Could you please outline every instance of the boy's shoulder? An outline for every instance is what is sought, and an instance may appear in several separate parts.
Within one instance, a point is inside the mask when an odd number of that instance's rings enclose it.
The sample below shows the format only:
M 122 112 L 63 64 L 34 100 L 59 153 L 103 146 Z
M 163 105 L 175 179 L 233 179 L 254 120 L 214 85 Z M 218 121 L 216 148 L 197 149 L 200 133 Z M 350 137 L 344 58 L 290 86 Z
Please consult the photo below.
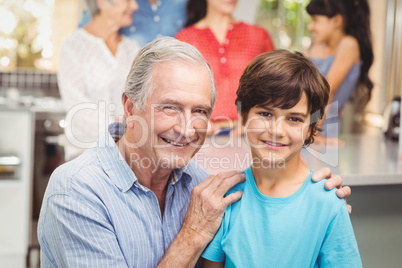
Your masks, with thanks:
M 243 174 L 247 175 L 246 176 L 246 180 L 243 182 L 236 185 L 229 190 L 225 195 L 226 196 L 237 191 L 244 191 L 244 190 L 246 183 L 247 180 L 254 179 L 253 174 L 252 176 L 251 166 L 244 170 L 243 169 Z
M 336 188 L 331 190 L 327 190 L 324 185 L 327 179 L 320 180 L 322 181 L 316 182 L 312 181 L 311 178 L 308 178 L 309 182 L 306 193 L 306 198 L 310 200 L 314 204 L 323 208 L 335 214 L 338 212 L 341 207 L 345 205 L 344 199 L 339 198 L 336 194 Z
M 232 187 L 225 195 L 226 196 L 237 191 L 244 191 L 246 181 L 243 182 L 238 184 Z M 247 181 L 247 178 L 246 179 Z

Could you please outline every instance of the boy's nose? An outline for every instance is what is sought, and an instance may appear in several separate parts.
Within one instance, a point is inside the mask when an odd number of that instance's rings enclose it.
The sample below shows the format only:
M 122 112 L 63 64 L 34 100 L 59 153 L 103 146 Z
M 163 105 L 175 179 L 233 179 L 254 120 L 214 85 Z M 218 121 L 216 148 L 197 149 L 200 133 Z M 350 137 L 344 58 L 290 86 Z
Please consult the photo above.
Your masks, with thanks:
M 277 137 L 283 137 L 285 134 L 285 118 L 279 118 L 275 120 L 272 120 L 269 124 L 269 133 L 274 136 Z

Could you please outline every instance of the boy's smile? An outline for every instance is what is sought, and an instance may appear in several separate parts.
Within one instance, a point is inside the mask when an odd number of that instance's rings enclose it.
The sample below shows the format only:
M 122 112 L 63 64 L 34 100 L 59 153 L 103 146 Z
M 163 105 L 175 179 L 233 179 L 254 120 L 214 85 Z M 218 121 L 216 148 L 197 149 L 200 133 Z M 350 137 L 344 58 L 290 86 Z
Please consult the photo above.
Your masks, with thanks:
M 253 158 L 257 158 L 261 161 L 268 161 L 272 164 L 276 164 L 283 163 L 287 164 L 294 159 L 299 159 L 299 155 L 309 131 L 310 115 L 308 109 L 307 97 L 304 93 L 299 102 L 293 107 L 289 109 L 283 109 L 269 106 L 255 107 L 251 108 L 248 114 L 246 125 L 246 129 L 247 139 L 251 148 Z

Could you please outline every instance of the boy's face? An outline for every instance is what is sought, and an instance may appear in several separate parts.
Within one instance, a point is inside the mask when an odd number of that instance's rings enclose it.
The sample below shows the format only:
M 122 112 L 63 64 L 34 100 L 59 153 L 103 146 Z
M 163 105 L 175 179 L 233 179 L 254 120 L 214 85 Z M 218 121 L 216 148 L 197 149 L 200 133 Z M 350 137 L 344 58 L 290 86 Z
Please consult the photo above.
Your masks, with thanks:
M 246 124 L 245 123 L 247 139 L 250 145 L 253 158 L 259 158 L 264 164 L 267 160 L 270 164 L 277 164 L 282 166 L 286 163 L 293 159 L 298 158 L 306 138 L 309 133 L 310 117 L 308 110 L 308 103 L 306 95 L 304 93 L 299 102 L 293 107 L 289 109 L 283 109 L 265 106 L 263 107 L 254 107 L 249 111 Z M 271 165 L 269 167 L 275 167 Z

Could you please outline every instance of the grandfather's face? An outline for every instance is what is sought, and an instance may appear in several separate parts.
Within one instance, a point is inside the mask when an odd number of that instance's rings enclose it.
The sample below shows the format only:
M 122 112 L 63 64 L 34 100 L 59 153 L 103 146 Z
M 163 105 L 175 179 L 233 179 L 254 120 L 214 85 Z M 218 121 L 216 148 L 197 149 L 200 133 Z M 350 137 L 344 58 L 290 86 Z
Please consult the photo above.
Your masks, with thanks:
M 139 146 L 132 150 L 139 155 L 144 164 L 149 162 L 152 166 L 157 166 L 167 169 L 171 169 L 184 167 L 203 144 L 205 140 L 209 117 L 212 111 L 211 102 L 211 81 L 207 70 L 205 66 L 183 63 L 162 63 L 155 66 L 152 72 L 154 91 L 147 101 L 145 111 L 135 110 L 134 117 L 129 117 L 128 122 L 133 118 L 135 121 L 131 136 L 126 137 Z

